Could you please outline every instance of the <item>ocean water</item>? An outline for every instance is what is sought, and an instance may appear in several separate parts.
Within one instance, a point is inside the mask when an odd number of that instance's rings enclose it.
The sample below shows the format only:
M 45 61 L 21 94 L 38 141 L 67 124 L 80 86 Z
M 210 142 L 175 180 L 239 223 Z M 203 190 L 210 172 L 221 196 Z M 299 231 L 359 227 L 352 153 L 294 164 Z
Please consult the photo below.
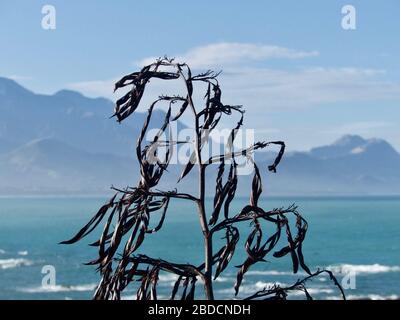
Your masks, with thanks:
M 75 245 L 59 245 L 58 242 L 70 238 L 107 199 L 103 198 L 0 198 L 0 299 L 90 299 L 99 279 L 94 267 L 82 264 L 96 257 L 96 249 L 87 245 L 95 237 L 90 237 Z M 355 276 L 346 292 L 349 299 L 399 299 L 400 292 L 400 197 L 365 197 L 361 198 L 275 198 L 262 200 L 262 208 L 269 209 L 296 203 L 309 224 L 308 236 L 304 243 L 305 260 L 311 269 L 324 268 L 333 270 L 340 282 L 347 275 Z M 200 264 L 203 252 L 201 234 L 195 209 L 191 203 L 179 200 L 171 207 L 163 228 L 158 233 L 147 236 L 141 252 L 150 256 L 170 259 L 176 262 Z M 290 285 L 305 274 L 292 275 L 290 257 L 276 259 L 270 255 L 265 263 L 260 264 L 250 270 L 244 280 L 239 297 L 243 297 L 276 283 Z M 237 265 L 243 262 L 246 254 L 241 240 L 238 245 L 232 265 L 219 279 L 215 286 L 216 298 L 234 299 L 233 287 Z M 338 299 L 339 293 L 326 276 L 322 276 L 309 283 L 310 292 L 316 299 Z M 159 298 L 168 298 L 175 277 L 163 273 L 160 277 Z M 54 266 L 56 273 L 56 285 L 49 287 L 42 287 L 42 268 L 47 265 Z M 233 203 L 232 211 L 238 210 L 246 204 L 246 199 L 238 199 Z M 245 239 L 250 230 L 248 222 L 241 225 L 241 239 Z M 136 290 L 133 286 L 126 291 L 125 298 L 132 298 Z M 289 297 L 295 299 L 303 297 L 295 294 Z M 201 285 L 197 293 L 201 296 Z M 220 245 L 217 239 L 215 247 Z

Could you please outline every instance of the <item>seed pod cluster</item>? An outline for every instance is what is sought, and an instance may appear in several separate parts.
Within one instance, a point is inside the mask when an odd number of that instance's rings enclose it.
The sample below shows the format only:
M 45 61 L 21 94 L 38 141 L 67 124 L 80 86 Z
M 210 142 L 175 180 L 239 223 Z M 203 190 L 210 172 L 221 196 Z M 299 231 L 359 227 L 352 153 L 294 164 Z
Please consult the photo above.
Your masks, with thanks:
M 129 91 L 116 101 L 114 115 L 118 122 L 122 122 L 135 112 L 151 79 L 157 79 L 169 81 L 182 80 L 186 90 L 185 95 L 159 96 L 150 106 L 136 145 L 136 153 L 141 177 L 136 187 L 128 187 L 124 189 L 112 188 L 117 192 L 71 239 L 61 242 L 66 245 L 76 243 L 96 231 L 103 224 L 98 240 L 90 244 L 98 250 L 97 258 L 87 264 L 96 266 L 101 278 L 94 295 L 94 299 L 120 300 L 127 287 L 135 287 L 137 300 L 158 300 L 157 290 L 161 273 L 175 274 L 176 280 L 171 290 L 170 299 L 192 300 L 196 298 L 196 287 L 199 282 L 203 285 L 206 299 L 213 299 L 213 283 L 228 267 L 238 249 L 240 234 L 237 225 L 243 222 L 250 222 L 252 229 L 245 242 L 246 259 L 239 267 L 233 290 L 237 296 L 246 273 L 253 265 L 266 260 L 271 252 L 273 257 L 281 258 L 290 254 L 294 274 L 301 268 L 309 275 L 288 288 L 277 285 L 258 291 L 245 299 L 286 299 L 289 293 L 294 290 L 303 292 L 307 300 L 312 298 L 306 287 L 306 281 L 326 272 L 344 297 L 342 288 L 332 273 L 326 270 L 318 270 L 313 273 L 306 264 L 303 253 L 303 246 L 308 226 L 306 221 L 299 213 L 294 205 L 284 208 L 277 208 L 267 211 L 261 208 L 262 182 L 261 170 L 251 157 L 255 151 L 274 145 L 279 145 L 280 149 L 274 161 L 268 168 L 270 172 L 275 172 L 284 155 L 285 145 L 283 141 L 257 142 L 241 150 L 235 150 L 234 141 L 238 131 L 243 125 L 244 111 L 241 106 L 223 104 L 222 91 L 217 79 L 219 73 L 208 71 L 193 75 L 189 65 L 162 57 L 153 63 L 123 77 L 115 85 L 115 91 L 130 86 Z M 191 201 L 197 205 L 205 246 L 204 262 L 199 265 L 172 262 L 147 256 L 139 251 L 144 242 L 163 228 L 172 199 Z M 185 179 L 196 166 L 199 170 L 199 196 L 175 190 L 163 191 L 156 189 L 168 169 L 174 146 L 183 142 L 174 139 L 168 132 L 171 123 L 181 118 L 186 113 L 190 113 L 194 120 L 195 140 L 189 161 L 184 167 L 178 181 Z M 222 118 L 237 115 L 239 119 L 235 127 L 231 129 L 225 153 L 213 155 L 206 161 L 201 161 L 202 150 L 209 140 L 211 131 L 215 129 Z M 254 170 L 249 203 L 238 212 L 232 212 L 231 204 L 235 197 L 238 182 L 237 161 L 240 157 L 253 162 Z M 212 164 L 218 164 L 213 205 L 211 212 L 207 214 L 205 203 L 205 169 L 213 168 Z M 145 139 L 155 108 L 162 104 L 166 105 L 167 111 L 158 131 L 147 144 Z M 193 97 L 195 87 L 199 82 L 206 85 L 203 108 L 197 109 Z M 212 239 L 219 233 L 223 233 L 225 243 L 217 252 L 213 252 Z M 287 244 L 277 250 L 282 233 L 286 234 Z M 274 225 L 275 231 L 269 234 L 262 224 Z M 297 233 L 293 237 L 290 225 L 294 217 Z

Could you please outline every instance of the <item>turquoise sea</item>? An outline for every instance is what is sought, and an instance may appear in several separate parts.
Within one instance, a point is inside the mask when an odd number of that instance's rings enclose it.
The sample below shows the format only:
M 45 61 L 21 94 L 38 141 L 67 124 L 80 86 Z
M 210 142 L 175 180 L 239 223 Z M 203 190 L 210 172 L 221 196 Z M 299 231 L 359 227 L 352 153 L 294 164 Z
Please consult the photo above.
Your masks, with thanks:
M 70 238 L 107 199 L 103 198 L 13 198 L 0 198 L 0 299 L 90 299 L 99 277 L 94 267 L 83 264 L 96 256 L 95 248 L 87 246 L 91 238 L 71 246 L 59 245 L 58 242 Z M 309 224 L 308 236 L 304 244 L 304 253 L 307 263 L 313 270 L 324 267 L 334 271 L 339 280 L 350 273 L 355 275 L 355 287 L 345 290 L 349 299 L 398 299 L 400 295 L 400 197 L 362 197 L 357 198 L 272 198 L 263 200 L 262 207 L 268 209 L 296 203 Z M 171 207 L 163 228 L 157 233 L 148 236 L 141 251 L 151 256 L 182 262 L 200 263 L 203 254 L 201 234 L 195 209 L 193 205 L 179 200 Z M 245 296 L 274 283 L 291 284 L 304 274 L 292 275 L 289 257 L 277 259 L 270 256 L 268 261 L 253 268 L 245 278 L 240 294 Z M 234 267 L 243 261 L 246 254 L 241 241 L 231 266 L 216 283 L 215 292 L 217 298 L 233 298 L 233 286 L 236 271 Z M 314 297 L 320 299 L 338 299 L 338 292 L 324 275 L 309 284 Z M 49 287 L 42 287 L 42 268 L 46 265 L 53 265 L 56 272 L 56 284 Z M 162 298 L 167 298 L 174 280 L 173 276 L 161 275 L 159 293 Z M 231 210 L 238 210 L 246 204 L 247 199 L 236 199 Z M 242 240 L 246 238 L 249 231 L 247 223 L 241 227 Z M 132 298 L 135 292 L 133 287 L 125 293 L 125 298 Z M 294 299 L 301 297 L 294 295 Z

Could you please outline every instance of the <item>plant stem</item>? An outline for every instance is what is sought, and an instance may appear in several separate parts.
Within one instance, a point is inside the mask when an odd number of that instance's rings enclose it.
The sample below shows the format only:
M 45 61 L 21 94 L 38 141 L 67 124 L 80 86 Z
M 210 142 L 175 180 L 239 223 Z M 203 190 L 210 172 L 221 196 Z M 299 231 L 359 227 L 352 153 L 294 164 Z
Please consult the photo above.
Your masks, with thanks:
M 187 79 L 180 68 L 178 67 L 179 73 L 184 81 L 187 91 L 187 97 L 189 105 L 193 113 L 195 120 L 195 150 L 199 171 L 199 189 L 198 210 L 201 227 L 204 239 L 204 256 L 205 267 L 204 280 L 205 298 L 208 300 L 214 300 L 212 278 L 212 233 L 210 233 L 207 222 L 205 206 L 205 172 L 206 166 L 202 163 L 201 152 L 201 132 L 199 122 L 199 118 L 195 108 L 191 94 L 189 90 Z
M 212 244 L 212 233 L 209 232 L 209 230 L 206 219 L 205 204 L 205 167 L 202 165 L 200 165 L 199 176 L 200 197 L 199 206 L 200 221 L 203 233 L 204 238 L 205 270 L 204 275 L 204 279 L 205 295 L 207 300 L 214 300 L 213 290 L 212 275 L 212 259 L 213 255 Z

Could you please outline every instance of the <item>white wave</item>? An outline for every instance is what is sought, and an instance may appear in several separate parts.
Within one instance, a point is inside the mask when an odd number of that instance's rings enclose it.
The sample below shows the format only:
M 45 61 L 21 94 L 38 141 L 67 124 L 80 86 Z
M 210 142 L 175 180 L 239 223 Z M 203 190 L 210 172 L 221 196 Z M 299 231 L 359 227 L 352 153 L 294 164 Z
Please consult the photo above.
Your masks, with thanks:
M 18 255 L 24 256 L 28 255 L 28 251 L 18 251 Z
M 327 300 L 341 300 L 343 299 L 342 296 L 328 296 L 324 298 Z M 346 299 L 348 299 L 348 296 L 346 296 Z
M 336 265 L 328 266 L 327 269 L 332 271 L 335 273 L 345 274 L 352 273 L 352 272 L 358 274 L 358 275 L 363 274 L 372 274 L 392 272 L 399 272 L 400 270 L 400 266 L 390 266 L 377 264 L 365 265 L 342 264 L 338 264 L 340 265 Z
M 29 266 L 33 264 L 33 262 L 29 260 L 21 258 L 16 259 L 12 259 L 12 258 L 10 259 L 0 259 L 0 269 L 9 269 L 18 267 L 23 266 Z
M 347 299 L 352 300 L 368 299 L 373 300 L 398 300 L 399 298 L 399 296 L 394 294 L 393 295 L 383 296 L 376 294 L 369 294 L 365 296 L 359 295 L 350 295 L 346 296 Z
M 121 296 L 121 300 L 137 300 L 137 298 L 136 294 L 132 294 L 134 295 L 127 295 Z
M 346 299 L 351 300 L 396 300 L 400 299 L 400 296 L 394 294 L 385 296 L 376 294 L 368 294 L 364 295 L 346 295 Z M 325 298 L 328 300 L 340 300 L 343 298 L 340 296 L 329 296 Z
M 314 295 L 323 294 L 331 294 L 336 291 L 330 288 L 307 288 L 308 293 L 312 296 Z M 303 296 L 305 295 L 303 291 L 296 290 L 290 292 L 289 295 L 298 296 Z
M 258 291 L 265 289 L 269 289 L 276 285 L 282 287 L 288 287 L 289 285 L 285 283 L 277 282 L 268 282 L 258 281 L 254 283 L 249 283 L 243 284 L 240 288 L 239 292 L 241 296 L 246 295 L 253 294 Z M 311 287 L 306 290 L 313 296 L 323 294 L 331 294 L 335 292 L 335 290 L 331 288 L 321 287 Z M 294 290 L 289 292 L 289 296 L 304 296 L 304 292 L 299 290 Z M 228 288 L 224 289 L 217 290 L 218 293 L 223 294 L 233 294 L 233 288 Z
M 275 285 L 283 287 L 288 285 L 283 283 L 277 282 L 268 282 L 258 281 L 254 283 L 245 284 L 241 285 L 239 292 L 241 294 L 251 294 L 255 292 L 260 290 L 271 288 Z M 230 294 L 234 293 L 233 287 L 229 288 L 217 290 L 218 292 L 219 293 Z
M 165 283 L 174 285 L 178 278 L 178 276 L 174 274 L 166 273 L 168 274 L 160 274 L 159 277 L 159 283 L 161 283 L 165 284 Z M 237 278 L 233 277 L 230 277 L 220 276 L 214 281 L 219 282 L 231 282 L 235 280 Z
M 131 294 L 133 295 L 127 295 L 121 296 L 121 300 L 137 300 L 137 298 L 136 294 Z M 160 300 L 169 300 L 170 298 L 169 296 L 165 295 L 163 295 L 157 294 L 157 299 Z
M 25 288 L 19 289 L 19 291 L 27 293 L 36 293 L 57 292 L 73 292 L 73 291 L 77 292 L 94 291 L 97 286 L 97 284 L 85 284 L 81 285 L 72 285 L 68 286 L 62 285 L 42 286 L 30 288 Z
M 257 275 L 264 275 L 268 276 L 268 275 L 272 276 L 285 275 L 294 275 L 299 276 L 297 275 L 302 274 L 300 272 L 296 274 L 293 274 L 293 272 L 284 271 L 270 270 L 263 271 L 257 270 L 252 270 L 254 271 L 249 271 L 245 274 L 248 275 L 252 276 Z
M 220 276 L 214 281 L 217 282 L 223 283 L 228 282 L 232 282 L 236 280 L 236 278 L 228 277 Z
M 178 276 L 174 274 L 170 273 L 165 273 L 167 274 L 160 274 L 159 277 L 159 282 L 175 282 L 178 278 Z

